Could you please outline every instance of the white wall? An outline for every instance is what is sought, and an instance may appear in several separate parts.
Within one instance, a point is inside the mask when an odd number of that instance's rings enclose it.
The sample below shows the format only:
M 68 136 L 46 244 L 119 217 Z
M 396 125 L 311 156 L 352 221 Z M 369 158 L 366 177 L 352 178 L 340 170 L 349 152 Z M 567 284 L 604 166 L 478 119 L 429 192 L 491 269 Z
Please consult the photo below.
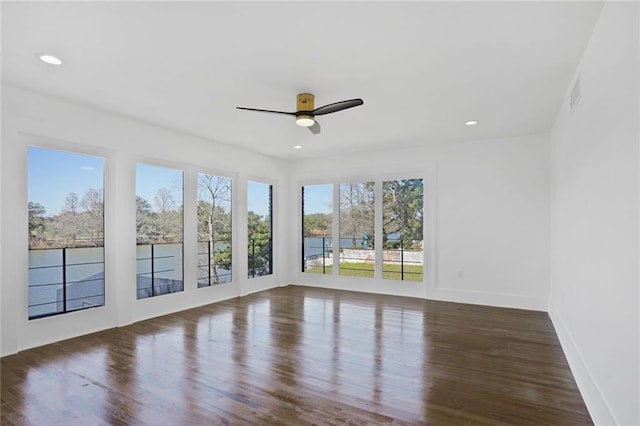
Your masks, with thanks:
M 4 87 L 4 120 L 2 154 L 2 269 L 2 354 L 7 354 L 31 347 L 223 299 L 276 286 L 297 283 L 381 293 L 542 310 L 547 307 L 548 281 L 548 137 L 543 135 L 511 139 L 474 142 L 308 160 L 292 164 L 224 145 L 188 136 L 82 106 L 11 87 Z M 185 292 L 141 300 L 135 300 L 135 164 L 140 161 L 185 170 L 185 217 L 194 216 L 195 189 L 189 186 L 198 171 L 215 172 L 234 177 L 234 258 L 246 260 L 246 215 L 246 181 L 259 180 L 274 183 L 275 251 L 275 275 L 247 281 L 247 263 L 241 260 L 234 264 L 234 283 L 205 289 L 195 289 L 195 230 L 188 219 L 185 230 Z M 29 144 L 106 156 L 106 306 L 38 320 L 27 320 L 27 228 L 26 157 Z M 425 183 L 426 274 L 423 283 L 300 274 L 300 211 L 289 207 L 298 205 L 301 183 L 339 182 L 360 177 L 370 179 L 422 177 Z
M 292 181 L 297 182 L 295 191 L 300 195 L 300 186 L 305 184 L 334 183 L 360 179 L 423 178 L 425 187 L 425 281 L 420 283 L 313 274 L 297 273 L 296 282 L 308 285 L 482 304 L 546 310 L 549 290 L 549 192 L 548 171 L 549 142 L 547 134 L 503 140 L 492 140 L 379 152 L 362 153 L 296 162 L 292 170 Z M 299 224 L 290 239 L 293 247 L 302 247 Z M 298 218 L 301 213 L 298 200 Z
M 0 334 L 2 331 L 3 316 L 2 313 L 2 275 L 0 272 Z M 2 85 L 0 85 L 0 137 L 2 134 L 2 109 L 3 89 Z M 0 196 L 0 242 L 3 241 L 2 234 L 2 200 Z M 2 244 L 0 244 L 0 271 L 2 271 Z M 4 353 L 2 349 L 3 345 L 2 343 L 2 339 L 0 336 L 0 357 Z M 0 167 L 2 163 L 2 145 L 0 142 Z M 2 55 L 0 55 L 0 71 L 2 68 Z M 0 188 L 2 188 L 2 175 L 0 172 Z M 0 7 L 0 23 L 2 18 L 2 7 Z M 1 32 L 0 30 L 0 46 L 2 41 Z M 1 70 L 0 72 L 0 78 L 1 76 Z
M 143 319 L 273 287 L 287 281 L 290 267 L 283 242 L 287 236 L 285 224 L 287 219 L 278 209 L 289 202 L 288 163 L 268 157 L 174 132 L 118 116 L 11 87 L 3 86 L 3 108 L 1 193 L 2 215 L 1 219 L 2 239 L 1 253 L 2 355 L 9 354 L 27 348 L 111 327 L 124 325 Z M 33 145 L 106 156 L 105 188 L 106 306 L 42 319 L 29 321 L 27 310 L 27 176 L 27 147 Z M 233 283 L 197 290 L 195 282 L 196 239 L 194 221 L 186 220 L 184 241 L 185 267 L 185 292 L 139 300 L 135 299 L 135 166 L 138 161 L 183 169 L 185 173 L 185 217 L 195 217 L 195 178 L 198 171 L 216 172 L 233 177 L 234 213 L 234 255 Z M 274 261 L 274 275 L 248 280 L 246 256 L 246 212 L 246 184 L 248 180 L 256 180 L 274 184 Z
M 606 2 L 576 74 L 580 76 L 582 91 L 580 102 L 574 111 L 570 110 L 567 96 L 551 134 L 551 189 L 552 246 L 550 313 L 575 377 L 595 422 L 599 424 L 640 425 L 639 360 L 639 296 L 638 292 L 639 192 L 639 80 L 638 3 Z

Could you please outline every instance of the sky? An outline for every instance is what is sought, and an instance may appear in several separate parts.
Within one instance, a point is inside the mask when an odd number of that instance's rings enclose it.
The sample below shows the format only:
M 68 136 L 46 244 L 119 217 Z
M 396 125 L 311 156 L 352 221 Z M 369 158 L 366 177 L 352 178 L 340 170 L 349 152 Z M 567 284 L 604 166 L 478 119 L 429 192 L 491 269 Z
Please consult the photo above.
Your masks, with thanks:
M 333 184 L 325 184 L 323 185 L 304 185 L 304 210 L 305 214 L 323 213 L 328 214 L 332 214 L 333 190 Z
M 105 159 L 101 157 L 33 147 L 28 147 L 28 201 L 44 205 L 47 217 L 61 213 L 67 196 L 70 192 L 75 192 L 80 200 L 88 188 L 103 189 Z M 180 205 L 183 185 L 183 174 L 181 170 L 142 164 L 136 164 L 136 194 L 146 199 L 155 208 L 154 198 L 159 188 L 166 187 L 174 192 L 177 205 Z M 333 185 L 307 185 L 305 189 L 305 213 L 331 213 L 332 193 Z M 263 216 L 268 215 L 269 184 L 248 181 L 247 196 L 248 210 Z
M 98 189 L 103 188 L 104 174 L 104 158 L 100 157 L 39 148 L 29 147 L 28 152 L 28 201 L 39 203 L 45 207 L 47 216 L 59 214 L 63 209 L 66 197 L 70 192 L 75 192 L 80 200 L 86 191 L 91 188 Z
M 267 216 L 269 212 L 268 210 L 269 200 L 269 184 L 249 181 L 247 189 L 247 209 L 261 216 Z
M 155 196 L 160 188 L 166 188 L 171 190 L 177 207 L 183 204 L 183 171 L 181 170 L 138 163 L 136 166 L 136 196 L 140 196 L 148 201 L 151 205 L 153 210 L 156 211 L 155 200 Z
M 62 213 L 67 195 L 74 191 L 80 200 L 88 188 L 100 189 L 104 186 L 104 167 L 105 159 L 101 157 L 33 147 L 28 148 L 28 201 L 44 205 L 47 217 Z M 182 203 L 181 197 L 183 174 L 181 170 L 138 164 L 136 172 L 136 194 L 148 200 L 155 209 L 154 199 L 158 189 L 165 187 L 175 192 L 176 206 Z

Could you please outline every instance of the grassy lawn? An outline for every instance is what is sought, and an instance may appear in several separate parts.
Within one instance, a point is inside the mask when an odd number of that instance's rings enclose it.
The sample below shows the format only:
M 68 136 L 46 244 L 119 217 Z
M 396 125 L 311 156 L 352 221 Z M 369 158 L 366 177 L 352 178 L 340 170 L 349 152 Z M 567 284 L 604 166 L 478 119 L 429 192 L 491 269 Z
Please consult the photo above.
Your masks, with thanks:
M 347 262 L 341 264 L 340 275 L 347 276 L 356 276 L 373 278 L 374 274 L 374 265 L 369 263 L 345 263 Z M 409 281 L 423 281 L 423 267 L 420 265 L 404 265 L 404 280 Z M 401 280 L 401 266 L 394 264 L 386 264 L 383 268 L 383 278 L 388 279 Z M 306 273 L 318 273 L 322 274 L 324 268 L 320 267 L 307 269 Z M 325 267 L 325 274 L 332 274 L 333 269 L 331 265 Z

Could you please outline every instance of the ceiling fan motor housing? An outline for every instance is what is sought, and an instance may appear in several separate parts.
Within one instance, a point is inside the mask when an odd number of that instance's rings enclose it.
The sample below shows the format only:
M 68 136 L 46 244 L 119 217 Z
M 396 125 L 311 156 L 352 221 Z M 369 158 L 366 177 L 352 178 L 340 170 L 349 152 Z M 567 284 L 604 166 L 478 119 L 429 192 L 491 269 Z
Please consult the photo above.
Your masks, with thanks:
M 296 122 L 299 126 L 308 127 L 312 126 L 315 123 L 313 111 L 314 109 L 314 95 L 307 93 L 302 93 L 297 95 Z
M 304 112 L 311 113 L 314 109 L 314 95 L 307 93 L 302 93 L 297 95 L 297 113 Z M 305 115 L 311 115 L 310 113 Z

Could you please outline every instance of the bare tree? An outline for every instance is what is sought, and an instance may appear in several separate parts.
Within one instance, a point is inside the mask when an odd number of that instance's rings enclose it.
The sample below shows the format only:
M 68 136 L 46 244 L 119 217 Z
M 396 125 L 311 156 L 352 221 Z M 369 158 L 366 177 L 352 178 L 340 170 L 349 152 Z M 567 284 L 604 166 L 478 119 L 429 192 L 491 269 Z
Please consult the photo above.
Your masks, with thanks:
M 340 210 L 339 221 L 341 237 L 352 237 L 352 246 L 357 246 L 357 239 L 362 237 L 365 233 L 371 238 L 374 233 L 374 193 L 373 182 L 358 182 L 360 183 L 340 184 Z
M 175 209 L 175 201 L 172 193 L 170 189 L 163 187 L 164 188 L 159 188 L 154 198 L 155 204 L 156 209 L 158 213 L 165 213 L 171 211 Z
M 59 242 L 65 245 L 75 246 L 78 238 L 82 233 L 82 229 L 81 219 L 79 215 L 79 200 L 78 196 L 75 192 L 71 192 L 66 197 L 62 213 L 55 217 L 54 222 L 51 227 L 54 240 L 65 239 Z
M 214 253 L 209 273 L 213 278 L 215 284 L 220 283 L 217 267 L 219 263 L 227 266 L 230 261 L 230 244 L 224 255 L 215 252 L 215 242 L 224 239 L 230 239 L 231 227 L 231 214 L 230 210 L 231 202 L 231 179 L 207 174 L 198 174 L 198 181 L 199 200 L 198 205 L 198 240 L 208 243 L 210 252 Z M 229 252 L 229 256 L 225 256 L 227 251 Z
M 66 196 L 65 200 L 65 204 L 62 212 L 66 212 L 70 213 L 75 214 L 78 212 L 79 200 L 78 196 L 75 192 L 71 192 Z
M 90 188 L 84 194 L 80 203 L 81 207 L 84 209 L 84 227 L 90 238 L 90 241 L 92 245 L 100 244 L 103 238 L 104 220 L 104 210 L 103 193 L 101 188 L 99 189 Z
M 182 241 L 181 235 L 182 231 L 181 221 L 182 215 L 180 211 L 176 208 L 176 203 L 173 194 L 171 190 L 163 187 L 158 190 L 154 198 L 155 205 L 158 216 L 157 229 L 160 235 L 160 238 L 165 241 L 170 240 L 173 242 L 178 242 Z

